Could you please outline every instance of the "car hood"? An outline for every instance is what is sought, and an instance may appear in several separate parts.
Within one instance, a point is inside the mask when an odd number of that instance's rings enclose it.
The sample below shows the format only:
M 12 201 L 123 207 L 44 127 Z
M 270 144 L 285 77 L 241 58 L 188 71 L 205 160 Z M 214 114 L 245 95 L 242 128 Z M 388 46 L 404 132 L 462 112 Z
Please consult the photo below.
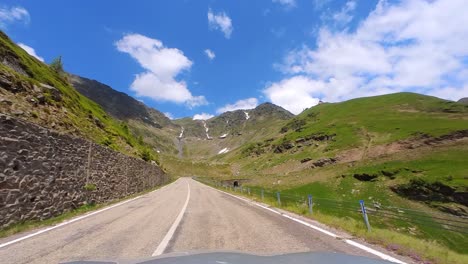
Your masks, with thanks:
M 339 253 L 319 252 L 301 253 L 297 253 L 267 256 L 261 256 L 249 254 L 233 252 L 212 252 L 208 253 L 185 253 L 167 254 L 156 257 L 137 260 L 93 260 L 64 262 L 67 264 L 281 264 L 285 263 L 290 264 L 375 264 L 384 264 L 393 263 L 383 260 L 351 255 Z

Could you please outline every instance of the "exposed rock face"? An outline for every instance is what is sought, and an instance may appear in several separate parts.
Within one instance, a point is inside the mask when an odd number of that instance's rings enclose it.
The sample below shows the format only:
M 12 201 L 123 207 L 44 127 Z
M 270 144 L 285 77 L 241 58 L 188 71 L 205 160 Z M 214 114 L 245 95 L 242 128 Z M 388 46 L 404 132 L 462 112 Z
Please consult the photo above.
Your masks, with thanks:
M 124 197 L 164 183 L 169 179 L 158 166 L 136 158 L 130 157 L 84 139 L 61 134 L 5 115 L 0 115 L 0 227 L 5 227 L 18 222 L 28 220 L 43 220 L 60 214 L 88 203 L 101 203 Z
M 114 117 L 122 120 L 131 119 L 138 120 L 159 128 L 172 125 L 171 121 L 162 113 L 154 109 L 147 106 L 124 93 L 115 90 L 109 86 L 97 81 L 74 75 L 70 75 L 70 79 L 71 83 L 75 88 L 80 93 L 99 104 L 105 111 Z
M 375 181 L 378 177 L 378 175 L 374 174 L 361 173 L 357 173 L 352 176 L 358 180 L 363 181 Z
M 444 184 L 440 182 L 435 182 L 431 183 L 424 181 L 420 179 L 412 179 L 409 183 L 396 186 L 394 186 L 390 189 L 398 194 L 413 200 L 424 201 L 454 202 L 468 207 L 468 191 L 458 191 L 454 188 Z

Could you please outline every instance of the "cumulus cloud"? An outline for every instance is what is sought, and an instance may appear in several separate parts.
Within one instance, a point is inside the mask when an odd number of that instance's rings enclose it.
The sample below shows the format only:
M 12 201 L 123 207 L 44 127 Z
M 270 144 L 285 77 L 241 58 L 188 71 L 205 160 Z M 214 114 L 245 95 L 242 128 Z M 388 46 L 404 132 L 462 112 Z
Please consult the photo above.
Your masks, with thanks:
M 193 120 L 206 120 L 211 118 L 215 116 L 207 113 L 202 113 L 200 114 L 196 114 L 193 116 Z
M 205 49 L 204 52 L 209 59 L 212 60 L 216 57 L 215 53 L 211 50 L 209 49 Z
M 351 12 L 355 10 L 356 6 L 356 2 L 354 1 L 348 1 L 340 11 L 340 12 L 333 14 L 333 18 L 337 24 L 342 25 L 349 23 L 353 19 L 353 15 L 351 15 Z
M 294 76 L 294 77 L 283 80 L 277 83 L 273 83 L 267 88 L 263 92 L 273 103 L 281 106 L 294 114 L 298 114 L 308 107 L 315 105 L 319 102 L 319 98 L 315 98 L 313 94 L 323 89 L 323 83 L 311 79 L 304 76 Z
M 255 108 L 258 104 L 258 100 L 255 98 L 248 98 L 246 99 L 240 100 L 236 102 L 233 104 L 228 104 L 222 107 L 217 109 L 216 111 L 218 114 L 223 113 L 229 111 L 233 111 L 243 109 L 241 110 L 251 109 Z
M 178 49 L 165 47 L 160 40 L 154 39 L 138 34 L 128 34 L 115 43 L 118 50 L 122 52 L 127 53 L 139 63 L 146 71 L 136 75 L 135 79 L 131 85 L 131 90 L 135 92 L 137 96 L 145 96 L 153 99 L 157 101 L 165 101 L 179 103 L 184 103 L 190 107 L 207 104 L 207 102 L 204 96 L 195 96 L 188 90 L 186 82 L 175 79 L 181 72 L 189 70 L 193 63 Z
M 17 43 L 18 45 L 19 46 L 24 50 L 30 55 L 34 57 L 42 62 L 44 62 L 44 59 L 42 57 L 38 56 L 36 52 L 35 53 L 35 49 L 25 44 L 21 43 Z
M 224 12 L 215 13 L 210 9 L 209 8 L 207 16 L 210 29 L 213 29 L 222 31 L 227 39 L 229 39 L 231 35 L 233 30 L 232 21 L 230 17 Z
M 271 0 L 275 3 L 281 4 L 282 5 L 287 8 L 291 8 L 296 7 L 296 0 Z
M 267 86 L 264 92 L 269 99 L 293 112 L 312 106 L 320 99 L 333 102 L 358 97 L 384 94 L 393 92 L 410 91 L 432 95 L 455 100 L 464 95 L 468 95 L 467 61 L 468 55 L 468 27 L 459 26 L 468 24 L 468 6 L 464 0 L 441 0 L 433 1 L 413 0 L 391 4 L 386 1 L 380 1 L 372 12 L 359 25 L 355 31 L 333 31 L 326 27 L 321 27 L 314 49 L 306 46 L 290 51 L 278 68 L 287 75 L 285 79 Z M 280 94 L 289 94 L 289 99 L 278 98 Z
M 21 7 L 0 7 L 0 28 L 4 28 L 9 24 L 17 22 L 21 22 L 26 24 L 30 22 L 30 17 L 29 13 L 25 8 Z

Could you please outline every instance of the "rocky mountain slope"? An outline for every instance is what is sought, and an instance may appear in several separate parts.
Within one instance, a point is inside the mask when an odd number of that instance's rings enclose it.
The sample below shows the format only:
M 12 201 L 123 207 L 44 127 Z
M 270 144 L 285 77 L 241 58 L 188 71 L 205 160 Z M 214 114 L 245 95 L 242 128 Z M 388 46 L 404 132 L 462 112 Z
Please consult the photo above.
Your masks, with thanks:
M 171 125 L 171 121 L 164 114 L 153 108 L 147 106 L 124 93 L 115 90 L 109 86 L 94 80 L 79 76 L 70 74 L 69 79 L 72 86 L 79 92 L 85 96 L 99 104 L 105 111 L 114 117 L 121 120 L 126 120 L 130 119 L 143 122 L 155 127 L 160 128 Z
M 70 85 L 67 75 L 63 72 L 56 70 L 33 57 L 10 40 L 6 34 L 0 31 L 0 109 L 2 113 L 12 115 L 64 133 L 83 137 L 130 155 L 142 157 L 147 160 L 156 158 L 157 154 L 130 131 L 127 124 L 117 120 L 104 111 L 98 104 L 79 93 Z
M 173 124 L 169 118 L 159 111 L 153 108 L 149 107 L 126 94 L 118 91 L 109 86 L 98 81 L 75 75 L 68 74 L 70 82 L 75 89 L 83 95 L 99 104 L 105 111 L 115 118 L 126 123 L 132 133 L 142 138 L 143 141 L 151 146 L 156 152 L 160 152 L 172 155 L 176 153 L 176 145 L 174 142 L 179 127 Z
M 185 156 L 196 159 L 208 159 L 217 157 L 239 147 L 243 144 L 257 140 L 264 140 L 277 134 L 278 129 L 295 115 L 280 107 L 270 103 L 265 103 L 258 106 L 254 109 L 230 111 L 205 121 L 201 120 L 193 120 L 189 118 L 174 120 L 174 122 L 184 128 L 184 132 L 178 136 L 182 135 L 181 142 L 184 144 Z

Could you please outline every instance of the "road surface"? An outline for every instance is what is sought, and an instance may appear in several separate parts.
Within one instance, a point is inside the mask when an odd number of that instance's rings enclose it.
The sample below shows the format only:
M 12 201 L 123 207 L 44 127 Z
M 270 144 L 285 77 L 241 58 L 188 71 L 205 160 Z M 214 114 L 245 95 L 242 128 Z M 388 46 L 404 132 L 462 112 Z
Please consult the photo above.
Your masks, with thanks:
M 56 263 L 75 260 L 141 259 L 162 253 L 196 251 L 239 251 L 264 255 L 283 253 L 316 251 L 337 252 L 379 258 L 363 250 L 272 212 L 213 189 L 189 178 L 181 178 L 168 186 L 121 205 L 74 222 L 2 247 L 6 243 L 29 234 L 20 234 L 0 240 L 0 263 Z

